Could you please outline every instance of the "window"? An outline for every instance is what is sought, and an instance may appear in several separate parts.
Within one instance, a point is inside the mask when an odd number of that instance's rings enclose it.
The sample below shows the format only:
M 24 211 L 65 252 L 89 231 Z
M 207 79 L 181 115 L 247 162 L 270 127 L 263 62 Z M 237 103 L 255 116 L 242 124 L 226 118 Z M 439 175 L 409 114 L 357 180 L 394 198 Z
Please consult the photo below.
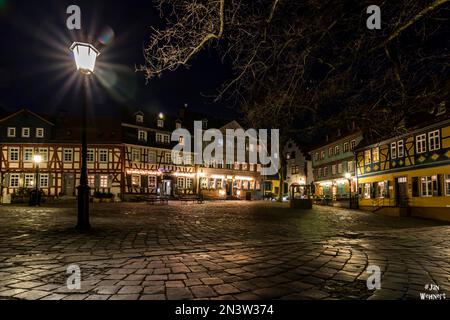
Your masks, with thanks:
M 332 175 L 336 175 L 337 171 L 337 166 L 336 165 L 332 165 Z
M 387 197 L 387 182 L 381 181 L 383 182 L 378 182 L 377 187 L 378 188 L 377 193 L 379 198 L 383 198 Z
M 349 152 L 349 147 L 350 149 L 349 144 L 347 141 L 345 144 L 344 142 L 343 152 L 345 153 Z
M 180 146 L 184 146 L 185 142 L 185 140 L 183 136 L 179 137 L 179 144 Z
M 216 185 L 215 184 L 215 180 L 214 178 L 210 178 L 209 181 L 209 189 L 215 189 Z
M 354 172 L 354 163 L 353 161 L 349 161 L 347 164 L 347 172 L 352 173 Z
M 328 156 L 330 157 L 334 156 L 333 155 L 334 150 L 333 147 L 330 147 L 328 150 Z
M 94 188 L 95 188 L 95 175 L 88 175 L 88 183 L 89 187 Z
M 16 137 L 16 128 L 11 127 L 7 129 L 7 137 L 12 138 Z
M 9 181 L 10 183 L 9 184 L 10 188 L 19 188 L 20 177 L 19 174 L 11 174 L 10 177 L 10 181 Z
M 107 163 L 108 161 L 108 150 L 106 149 L 103 149 L 99 150 L 99 162 L 103 163 Z
M 319 159 L 324 160 L 325 158 L 325 151 L 321 151 L 321 158 Z
M 174 164 L 181 165 L 183 164 L 183 157 L 181 153 L 179 151 L 176 157 L 176 163 Z
M 365 153 L 365 164 L 368 165 L 372 163 L 371 152 L 371 150 L 366 150 Z
M 433 184 L 432 177 L 430 176 L 424 176 L 426 177 L 421 177 L 421 196 L 424 197 L 431 197 L 433 193 Z
M 447 103 L 443 102 L 439 104 L 436 115 L 438 116 L 446 113 L 446 104 Z
M 314 157 L 317 162 L 319 159 L 319 153 L 316 152 Z
M 48 149 L 46 148 L 39 148 L 39 154 L 41 157 L 43 163 L 48 162 Z
M 247 171 L 248 169 L 248 164 L 247 163 L 243 163 L 242 165 L 242 169 L 243 171 Z
M 397 157 L 397 146 L 396 142 L 392 142 L 391 145 L 391 159 L 396 159 Z
M 340 163 L 338 165 L 338 174 L 342 174 L 343 172 L 343 165 L 344 164 Z
M 107 175 L 101 175 L 100 178 L 100 188 L 109 188 L 109 176 Z
M 181 129 L 182 127 L 182 123 L 178 122 L 176 124 L 176 129 Z
M 291 174 L 299 174 L 299 166 L 297 165 L 293 165 L 291 169 Z
M 416 152 L 419 153 L 425 153 L 426 151 L 426 134 L 423 134 L 416 137 Z
M 14 162 L 18 162 L 19 160 L 19 152 L 20 152 L 19 148 L 9 148 L 9 161 Z
M 324 177 L 328 176 L 328 167 L 324 167 L 323 169 L 323 173 Z
M 138 140 L 140 141 L 147 142 L 147 132 L 142 130 L 139 130 L 138 133 Z
M 164 140 L 164 144 L 170 144 L 170 136 L 168 135 L 163 135 Z
M 399 158 L 404 157 L 404 144 L 403 140 L 401 140 L 397 142 L 398 152 L 397 154 Z
M 132 149 L 132 162 L 140 162 L 141 158 L 140 150 L 138 149 Z
M 34 149 L 32 148 L 25 148 L 24 151 L 24 156 L 23 158 L 24 162 L 33 162 Z
M 168 164 L 172 163 L 171 154 L 172 153 L 165 153 L 165 163 Z
M 240 164 L 237 162 L 235 162 L 234 165 L 234 170 L 240 170 Z
M 44 129 L 42 128 L 37 128 L 36 131 L 36 138 L 44 138 Z
M 47 174 L 40 174 L 39 177 L 39 187 L 42 188 L 48 188 L 49 186 L 49 175 Z
M 334 151 L 335 155 L 339 155 L 340 153 L 340 146 L 335 146 L 335 153 Z
M 163 141 L 163 135 L 158 133 L 156 135 L 156 142 L 158 143 L 162 143 Z
M 157 160 L 156 162 L 156 152 L 154 151 L 150 151 L 148 155 L 148 162 L 151 164 L 156 164 Z
M 30 188 L 34 187 L 34 174 L 25 174 L 24 179 L 24 187 L 26 188 Z
M 249 171 L 254 172 L 255 170 L 255 165 L 254 164 L 250 164 L 249 167 Z
M 193 160 L 191 155 L 187 154 L 189 155 L 185 155 L 184 157 L 184 161 L 185 165 L 192 165 Z M 223 167 L 223 164 L 222 165 Z
M 364 191 L 363 195 L 364 199 L 370 199 L 371 197 L 371 185 L 370 183 L 366 183 L 365 185 L 364 183 Z
M 177 180 L 177 185 L 179 189 L 184 189 L 184 186 L 185 178 L 181 177 L 178 177 Z
M 133 187 L 140 187 L 141 183 L 141 177 L 138 175 L 133 175 L 131 180 L 132 180 L 131 182 Z
M 29 138 L 30 136 L 30 128 L 22 128 L 22 137 L 25 138 Z
M 322 175 L 322 168 L 320 168 L 319 167 L 317 176 L 320 178 Z
M 208 120 L 204 119 L 203 121 L 202 119 L 202 128 L 205 130 L 207 130 L 208 126 Z
M 136 114 L 136 122 L 139 123 L 143 123 L 144 119 L 143 115 L 138 114 L 137 116 Z
M 379 148 L 377 147 L 372 149 L 372 159 L 373 163 L 378 163 L 379 161 Z
M 446 196 L 450 196 L 450 174 L 448 174 L 444 176 L 444 180 L 445 194 Z
M 157 177 L 155 176 L 149 176 L 149 180 L 148 182 L 149 188 L 156 188 L 157 184 Z
M 95 154 L 93 149 L 88 149 L 87 154 L 87 162 L 94 162 L 95 160 Z
M 64 153 L 63 158 L 64 162 L 68 162 L 69 163 L 73 162 L 73 149 L 64 149 Z
M 428 133 L 429 151 L 433 151 L 441 149 L 440 148 L 440 131 L 438 130 Z
M 164 126 L 164 120 L 160 119 L 157 120 L 157 125 L 159 128 L 163 128 Z
M 353 151 L 356 147 L 356 140 L 352 140 L 350 143 L 350 150 Z

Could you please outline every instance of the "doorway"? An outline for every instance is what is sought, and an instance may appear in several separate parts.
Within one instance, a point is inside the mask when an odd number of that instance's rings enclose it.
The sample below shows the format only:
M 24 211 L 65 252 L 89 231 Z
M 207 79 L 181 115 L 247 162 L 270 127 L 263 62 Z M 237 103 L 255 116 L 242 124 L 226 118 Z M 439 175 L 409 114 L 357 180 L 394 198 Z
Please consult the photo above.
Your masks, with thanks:
M 408 190 L 407 177 L 397 177 L 399 178 L 395 178 L 396 202 L 396 206 L 401 207 L 407 207 L 408 203 Z
M 64 182 L 63 189 L 64 187 L 63 193 L 64 195 L 69 196 L 74 196 L 75 194 L 75 178 L 74 174 L 64 174 Z
M 162 187 L 162 196 L 171 196 L 172 192 L 172 181 L 170 180 L 163 180 Z

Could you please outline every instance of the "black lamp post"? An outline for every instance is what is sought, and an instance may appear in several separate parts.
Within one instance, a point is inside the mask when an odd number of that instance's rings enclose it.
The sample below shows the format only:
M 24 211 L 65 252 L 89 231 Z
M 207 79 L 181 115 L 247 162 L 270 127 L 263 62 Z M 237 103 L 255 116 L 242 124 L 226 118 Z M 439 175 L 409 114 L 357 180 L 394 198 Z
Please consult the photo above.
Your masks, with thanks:
M 42 160 L 42 159 L 41 155 L 34 155 L 33 157 L 33 161 L 35 165 L 35 171 L 36 169 L 35 176 L 35 191 L 33 204 L 36 206 L 40 206 L 39 181 L 39 174 L 40 164 Z
M 349 208 L 352 209 L 352 175 L 350 173 L 346 173 L 345 176 L 346 180 L 347 179 L 349 183 Z
M 90 229 L 89 215 L 90 189 L 88 182 L 87 159 L 87 106 L 88 100 L 87 96 L 88 92 L 88 77 L 94 73 L 96 59 L 100 53 L 96 48 L 89 44 L 79 42 L 75 42 L 70 48 L 73 53 L 77 68 L 81 73 L 83 77 L 83 90 L 84 100 L 82 112 L 82 128 L 81 141 L 82 145 L 81 152 L 81 169 L 80 184 L 77 188 L 78 192 L 78 219 L 76 228 L 81 231 L 86 231 Z

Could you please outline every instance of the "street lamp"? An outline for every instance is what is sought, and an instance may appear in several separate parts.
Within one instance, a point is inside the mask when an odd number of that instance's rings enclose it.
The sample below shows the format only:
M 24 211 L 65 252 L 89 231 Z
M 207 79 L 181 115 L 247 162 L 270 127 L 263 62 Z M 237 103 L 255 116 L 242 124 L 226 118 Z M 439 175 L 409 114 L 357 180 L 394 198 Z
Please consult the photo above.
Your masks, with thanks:
M 35 176 L 35 192 L 33 204 L 36 206 L 40 206 L 39 187 L 39 166 L 42 161 L 42 159 L 41 155 L 37 154 L 33 156 L 33 163 L 34 161 L 36 171 Z
M 87 96 L 88 92 L 87 88 L 89 76 L 94 73 L 96 60 L 100 53 L 95 47 L 90 44 L 78 42 L 74 42 L 70 48 L 73 54 L 77 69 L 81 72 L 84 78 L 83 82 L 84 98 L 82 118 L 82 133 L 81 137 L 82 143 L 82 160 L 81 169 L 80 184 L 77 188 L 78 192 L 78 219 L 76 228 L 81 231 L 90 230 L 89 214 L 89 200 L 90 188 L 88 184 L 87 161 L 87 103 L 88 101 Z
M 351 173 L 347 172 L 345 175 L 345 178 L 348 180 L 349 184 L 349 207 L 351 210 L 352 206 L 352 177 Z

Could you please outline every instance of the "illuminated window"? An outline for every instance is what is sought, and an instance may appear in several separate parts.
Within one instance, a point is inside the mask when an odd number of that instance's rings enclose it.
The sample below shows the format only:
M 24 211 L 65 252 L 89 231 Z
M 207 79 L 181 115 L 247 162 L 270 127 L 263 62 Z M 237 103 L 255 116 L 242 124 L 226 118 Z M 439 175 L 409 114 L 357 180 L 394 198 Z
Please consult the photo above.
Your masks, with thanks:
M 100 178 L 100 188 L 108 188 L 109 186 L 109 176 L 107 175 L 101 175 Z
M 444 179 L 445 193 L 446 196 L 450 196 L 450 174 L 446 174 Z
M 178 177 L 177 180 L 177 185 L 179 189 L 184 189 L 184 186 L 185 178 L 181 177 Z
M 186 178 L 186 189 L 192 189 L 193 187 L 193 179 L 191 178 Z
M 371 197 L 371 185 L 370 183 L 366 183 L 365 185 L 364 183 L 364 190 L 363 197 L 366 199 L 370 199 Z
M 139 130 L 138 133 L 138 140 L 143 142 L 147 142 L 147 132 L 142 130 Z
M 106 149 L 103 149 L 99 150 L 99 162 L 103 163 L 107 163 L 108 161 L 108 150 Z
M 89 175 L 88 178 L 88 183 L 89 187 L 94 188 L 95 188 L 95 176 L 93 175 Z
M 377 147 L 372 149 L 372 159 L 373 163 L 378 163 L 379 161 L 379 148 Z
M 39 177 L 39 187 L 42 188 L 48 188 L 49 186 L 49 174 L 40 174 Z
M 46 148 L 39 148 L 39 154 L 41 157 L 41 161 L 44 162 L 48 162 L 48 149 Z
M 33 162 L 34 149 L 32 148 L 25 148 L 24 151 L 24 162 Z
M 440 131 L 438 130 L 431 132 L 428 134 L 429 140 L 428 139 L 429 145 L 429 151 L 433 151 L 441 149 L 440 148 Z
M 240 170 L 240 164 L 237 162 L 235 162 L 234 165 L 234 170 Z
M 24 179 L 24 187 L 26 188 L 30 188 L 35 187 L 34 184 L 34 174 L 25 174 Z
M 132 186 L 135 187 L 140 187 L 141 181 L 141 177 L 138 175 L 133 175 L 132 178 Z
M 433 178 L 435 178 L 435 176 L 431 177 L 432 176 L 424 176 L 426 177 L 421 177 L 421 196 L 424 197 L 431 197 L 433 193 Z
M 368 165 L 372 163 L 371 150 L 366 150 L 365 153 L 365 164 Z
M 20 175 L 18 174 L 11 174 L 9 184 L 10 188 L 19 188 L 20 180 Z
M 141 158 L 140 150 L 138 149 L 132 149 L 132 162 L 140 162 Z
M 385 198 L 387 195 L 387 183 L 383 181 L 384 182 L 378 182 L 377 186 L 378 190 L 378 197 L 381 198 Z
M 157 184 L 157 177 L 155 176 L 149 176 L 149 181 L 148 183 L 150 188 L 156 188 Z
M 419 153 L 425 153 L 426 151 L 426 134 L 423 134 L 416 137 L 416 152 Z
M 347 172 L 351 173 L 354 172 L 354 163 L 353 161 L 349 161 L 347 164 Z

